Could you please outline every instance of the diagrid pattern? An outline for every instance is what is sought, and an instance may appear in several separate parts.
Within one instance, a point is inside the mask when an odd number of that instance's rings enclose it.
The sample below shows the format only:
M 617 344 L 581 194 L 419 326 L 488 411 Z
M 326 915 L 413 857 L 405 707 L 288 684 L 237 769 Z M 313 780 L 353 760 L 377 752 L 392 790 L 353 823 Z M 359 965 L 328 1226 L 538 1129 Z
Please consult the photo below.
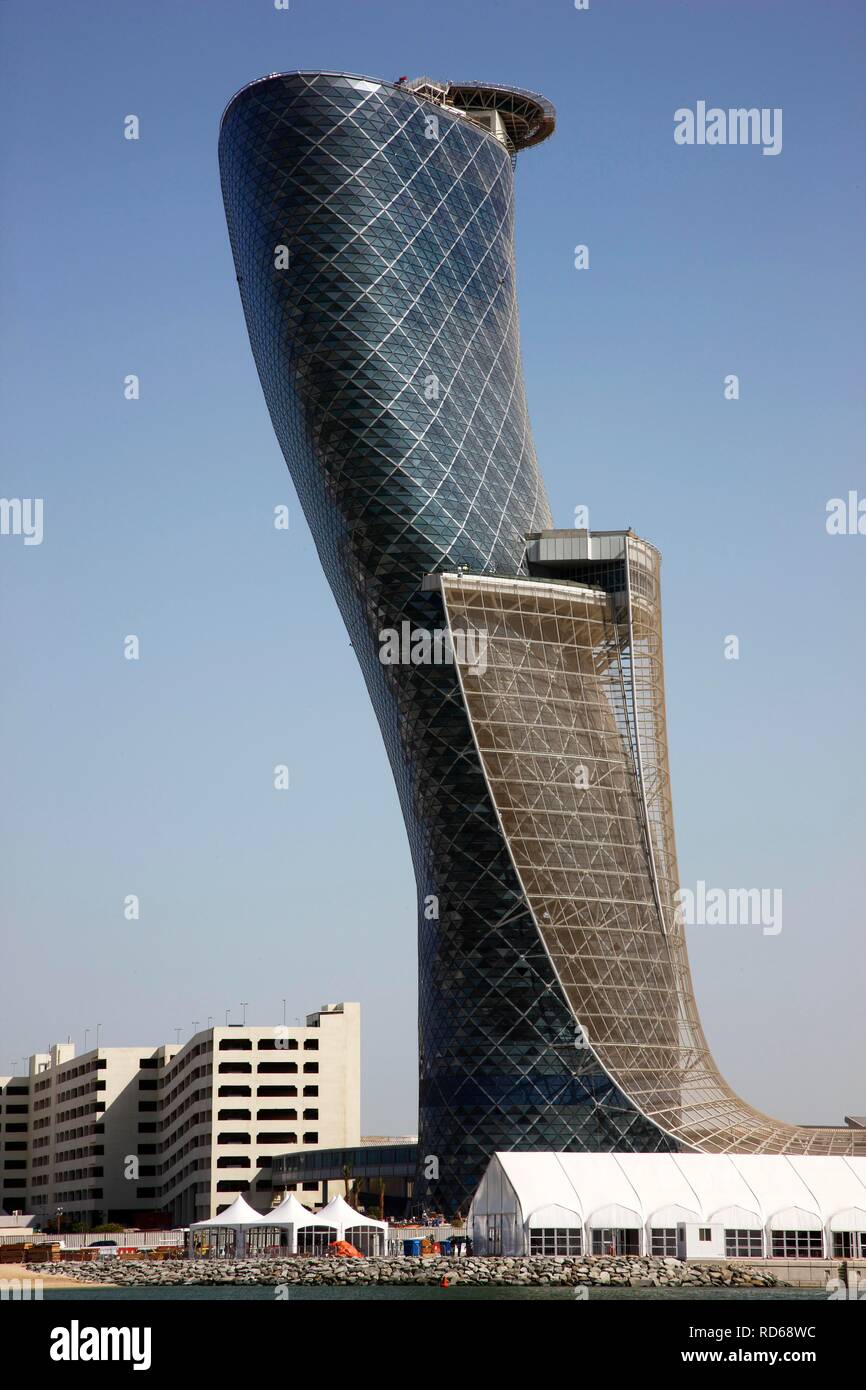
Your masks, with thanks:
M 520 615 L 525 656 L 497 639 L 495 674 L 502 715 L 487 729 L 488 707 L 474 704 L 472 683 L 451 664 L 381 664 L 383 630 L 434 630 L 444 622 L 441 594 L 424 576 L 468 570 L 484 579 L 485 605 L 499 582 L 529 596 L 526 538 L 551 524 L 533 447 L 521 371 L 514 263 L 514 156 L 549 135 L 555 118 L 548 102 L 516 89 L 420 80 L 406 87 L 335 72 L 273 74 L 239 91 L 223 114 L 219 151 L 223 198 L 249 337 L 270 416 L 359 662 L 381 727 L 406 822 L 418 889 L 420 1146 L 426 1203 L 450 1210 L 468 1202 L 493 1151 L 517 1148 L 651 1151 L 723 1143 L 741 1122 L 703 1044 L 682 944 L 668 918 L 676 875 L 664 731 L 660 624 L 637 601 L 620 603 L 614 614 L 585 598 L 578 643 L 565 613 Z M 599 785 L 579 807 L 559 777 L 578 740 L 595 759 Z M 658 574 L 635 539 L 630 591 L 651 593 Z M 743 1143 L 779 1143 L 782 1128 L 763 1128 L 745 1118 Z M 535 652 L 537 623 L 559 632 Z M 576 1045 L 577 1019 L 589 1030 L 591 1047 Z M 502 789 L 521 786 L 529 800 L 509 801 Z

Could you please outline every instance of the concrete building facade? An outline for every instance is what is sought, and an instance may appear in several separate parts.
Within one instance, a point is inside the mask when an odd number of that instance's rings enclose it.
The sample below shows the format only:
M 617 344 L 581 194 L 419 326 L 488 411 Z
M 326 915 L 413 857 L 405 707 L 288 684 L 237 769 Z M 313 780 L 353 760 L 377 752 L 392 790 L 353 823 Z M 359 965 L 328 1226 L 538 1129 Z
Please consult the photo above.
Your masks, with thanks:
M 37 1213 L 44 1223 L 60 1218 L 92 1225 L 105 1221 L 178 1225 L 219 1213 L 240 1191 L 257 1208 L 267 1211 L 273 1197 L 273 1157 L 286 1152 L 354 1145 L 360 1143 L 360 1005 L 337 1002 L 307 1016 L 304 1026 L 225 1026 L 200 1030 L 186 1044 L 94 1049 L 76 1058 L 73 1043 L 54 1045 L 47 1054 L 33 1054 L 23 1075 L 0 1078 L 0 1208 Z M 305 1182 L 298 1196 L 310 1206 L 322 1200 L 321 1183 Z

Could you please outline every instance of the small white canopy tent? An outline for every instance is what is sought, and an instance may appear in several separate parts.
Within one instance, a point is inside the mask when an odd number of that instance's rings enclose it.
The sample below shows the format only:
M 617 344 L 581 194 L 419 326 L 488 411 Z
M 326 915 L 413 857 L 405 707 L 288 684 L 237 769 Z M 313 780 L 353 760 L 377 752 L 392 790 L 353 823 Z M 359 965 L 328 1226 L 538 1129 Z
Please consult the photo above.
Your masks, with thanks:
M 261 1225 L 249 1233 L 248 1248 L 252 1251 L 277 1254 L 296 1254 L 298 1247 L 298 1230 L 317 1224 L 313 1213 L 299 1202 L 293 1193 L 287 1193 L 281 1202 L 262 1217 Z
M 353 1209 L 342 1196 L 337 1195 L 320 1211 L 313 1216 L 317 1225 L 326 1225 L 336 1228 L 337 1233 L 335 1239 L 346 1240 L 365 1255 L 379 1255 L 387 1253 L 387 1242 L 388 1226 L 386 1222 L 373 1219 Z
M 247 1231 L 261 1223 L 263 1219 L 246 1201 L 241 1193 L 220 1215 L 192 1223 L 189 1229 L 190 1255 L 206 1255 L 213 1258 L 244 1258 L 246 1254 L 246 1241 Z

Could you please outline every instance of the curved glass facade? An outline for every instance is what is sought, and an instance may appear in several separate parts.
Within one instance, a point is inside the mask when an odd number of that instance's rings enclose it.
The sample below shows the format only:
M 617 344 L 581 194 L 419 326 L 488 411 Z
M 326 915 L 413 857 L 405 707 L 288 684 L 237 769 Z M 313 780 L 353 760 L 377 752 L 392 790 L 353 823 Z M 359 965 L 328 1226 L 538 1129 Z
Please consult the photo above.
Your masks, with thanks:
M 253 351 L 274 427 L 365 677 L 388 750 L 409 834 L 419 894 L 419 1140 L 428 1202 L 450 1209 L 470 1197 L 492 1152 L 518 1143 L 539 1148 L 666 1147 L 592 1059 L 575 1048 L 574 1021 L 520 890 L 480 768 L 453 665 L 381 664 L 379 633 L 405 623 L 429 631 L 443 624 L 438 596 L 421 588 L 425 573 L 458 565 L 489 572 L 525 572 L 525 534 L 551 523 L 529 427 L 520 359 L 513 248 L 514 169 L 507 148 L 470 122 L 439 109 L 432 139 L 429 103 L 398 87 L 332 74 L 289 74 L 250 85 L 228 106 L 219 140 L 223 192 L 238 280 Z
M 411 846 L 419 896 L 420 1158 L 424 1201 L 450 1211 L 469 1200 L 492 1152 L 512 1148 L 674 1150 L 680 1141 L 650 1120 L 576 1034 L 576 1014 L 527 898 L 494 802 L 455 664 L 400 659 L 382 664 L 382 633 L 438 632 L 445 622 L 440 592 L 424 584 L 424 575 L 465 569 L 482 575 L 527 576 L 526 536 L 552 524 L 529 427 L 521 366 L 514 275 L 514 151 L 552 128 L 552 108 L 524 93 L 505 109 L 467 117 L 405 87 L 340 74 L 291 72 L 262 79 L 239 92 L 224 113 L 219 149 L 223 193 L 236 271 L 254 357 L 275 430 L 366 681 L 393 769 Z M 484 108 L 486 88 L 459 88 L 463 102 Z

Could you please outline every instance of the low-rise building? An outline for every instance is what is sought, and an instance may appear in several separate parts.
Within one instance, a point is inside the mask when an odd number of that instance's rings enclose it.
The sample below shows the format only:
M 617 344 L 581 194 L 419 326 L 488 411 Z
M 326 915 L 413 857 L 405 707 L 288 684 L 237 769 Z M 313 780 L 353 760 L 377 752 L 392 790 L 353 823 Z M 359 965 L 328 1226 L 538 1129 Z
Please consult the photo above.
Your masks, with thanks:
M 274 1190 L 272 1167 L 275 1155 L 360 1143 L 360 1005 L 338 1002 L 307 1016 L 305 1026 L 231 1025 L 200 1030 L 186 1044 L 95 1049 L 76 1058 L 73 1043 L 54 1045 L 48 1053 L 33 1055 L 23 1076 L 0 1077 L 0 1209 L 36 1212 L 46 1224 L 57 1218 L 93 1225 L 103 1221 L 179 1225 L 219 1213 L 240 1191 L 262 1211 L 270 1206 Z M 310 1206 L 322 1201 L 322 1184 L 305 1180 L 298 1196 Z

